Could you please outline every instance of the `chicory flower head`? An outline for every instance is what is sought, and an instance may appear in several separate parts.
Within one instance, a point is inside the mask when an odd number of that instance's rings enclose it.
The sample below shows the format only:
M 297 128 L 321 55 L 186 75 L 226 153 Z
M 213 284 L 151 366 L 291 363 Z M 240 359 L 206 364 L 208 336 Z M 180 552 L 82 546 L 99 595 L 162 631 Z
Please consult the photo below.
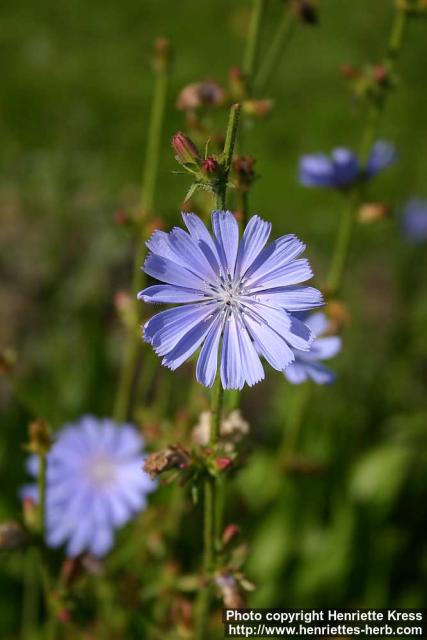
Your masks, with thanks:
M 306 247 L 295 235 L 285 235 L 267 245 L 272 225 L 256 215 L 251 218 L 240 241 L 238 223 L 230 211 L 213 211 L 212 216 L 213 238 L 199 217 L 192 213 L 182 213 L 188 232 L 176 227 L 169 233 L 156 231 L 147 243 L 150 252 L 144 266 L 145 273 L 167 284 L 153 285 L 139 293 L 139 298 L 150 303 L 185 303 L 154 315 L 144 326 L 144 336 L 158 355 L 163 357 L 162 363 L 174 371 L 201 347 L 196 370 L 197 381 L 211 387 L 217 374 L 218 351 L 222 386 L 227 389 L 241 389 L 246 382 L 250 387 L 265 377 L 259 355 L 263 356 L 276 370 L 283 371 L 295 358 L 293 348 L 308 352 L 312 338 L 310 329 L 290 312 L 312 309 L 322 304 L 322 295 L 317 289 L 299 284 L 310 279 L 313 273 L 307 260 L 299 257 Z
M 412 199 L 407 201 L 403 208 L 402 215 L 402 223 L 403 233 L 408 242 L 415 244 L 420 244 L 427 241 L 427 201 L 419 199 Z
M 323 312 L 318 312 L 310 316 L 305 320 L 306 324 L 312 331 L 314 338 L 310 351 L 306 352 L 302 351 L 295 351 L 295 361 L 284 372 L 287 379 L 293 384 L 301 384 L 309 379 L 318 384 L 330 384 L 334 382 L 336 378 L 335 373 L 321 362 L 327 360 L 335 356 L 340 352 L 342 345 L 340 336 L 330 336 L 324 335 L 328 327 L 328 322 L 326 316 Z
M 48 546 L 55 547 L 65 544 L 68 557 L 74 557 L 86 551 L 101 558 L 113 547 L 115 530 L 145 508 L 148 494 L 156 486 L 143 469 L 144 458 L 142 454 L 143 440 L 136 428 L 128 424 L 118 425 L 111 420 L 85 416 L 75 423 L 67 425 L 60 431 L 47 457 L 46 508 L 46 537 Z M 21 491 L 21 496 L 38 501 L 37 485 L 27 485 Z M 29 472 L 36 477 L 38 470 L 38 458 L 32 455 L 28 462 Z
M 304 186 L 315 187 L 347 188 L 355 184 L 358 180 L 369 179 L 373 177 L 395 162 L 397 157 L 394 145 L 385 141 L 377 141 L 373 146 L 366 165 L 362 167 L 354 151 L 344 148 L 335 148 L 329 156 L 319 153 L 302 156 L 299 165 L 299 180 Z

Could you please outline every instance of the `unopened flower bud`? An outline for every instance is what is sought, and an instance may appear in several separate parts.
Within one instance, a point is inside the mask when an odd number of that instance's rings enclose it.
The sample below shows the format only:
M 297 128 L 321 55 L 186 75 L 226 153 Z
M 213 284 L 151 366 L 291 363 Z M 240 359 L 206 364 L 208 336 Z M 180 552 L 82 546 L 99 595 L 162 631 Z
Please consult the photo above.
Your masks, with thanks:
M 224 471 L 228 469 L 232 465 L 232 461 L 230 458 L 226 457 L 219 457 L 215 460 L 217 468 L 221 471 Z
M 343 327 L 348 326 L 351 322 L 351 315 L 348 309 L 345 304 L 338 300 L 330 300 L 327 305 L 326 309 L 326 313 L 328 317 L 329 321 L 329 325 L 328 329 L 327 334 L 332 335 L 336 335 L 342 331 Z
M 173 148 L 176 154 L 177 161 L 184 165 L 199 165 L 201 158 L 199 151 L 196 146 L 189 137 L 179 131 L 178 133 L 173 136 L 171 142 Z
M 16 362 L 16 353 L 11 349 L 6 349 L 0 353 L 0 374 L 4 375 L 9 374 L 12 370 Z
M 340 70 L 342 76 L 348 79 L 355 79 L 360 77 L 361 75 L 361 71 L 353 65 L 351 64 L 345 63 L 341 65 Z
M 318 12 L 315 0 L 292 0 L 292 5 L 295 15 L 299 18 L 304 22 L 308 24 L 313 25 L 318 23 Z
M 29 543 L 29 535 L 22 526 L 22 525 L 15 521 L 8 521 L 0 524 L 0 551 L 20 549 Z
M 227 544 L 240 533 L 240 528 L 238 525 L 234 524 L 229 524 L 225 529 L 222 536 L 222 540 L 223 544 Z
M 420 14 L 427 13 L 427 0 L 396 0 L 396 2 L 398 9 L 406 11 L 410 13 L 416 14 Z
M 234 101 L 242 101 L 246 97 L 247 93 L 247 85 L 245 75 L 240 66 L 234 66 L 229 69 L 229 78 L 230 92 L 232 96 Z
M 217 173 L 220 167 L 218 162 L 213 156 L 209 156 L 209 157 L 202 161 L 201 166 L 203 172 L 208 175 L 211 176 Z
M 114 300 L 115 306 L 119 317 L 124 326 L 131 328 L 134 328 L 137 323 L 137 309 L 135 301 L 128 291 L 121 290 L 115 293 Z
M 359 222 L 365 224 L 375 222 L 390 217 L 391 209 L 387 204 L 379 202 L 381 203 L 366 203 L 361 206 L 358 212 L 357 218 Z
M 62 607 L 57 613 L 57 618 L 61 623 L 66 624 L 70 622 L 71 620 L 71 615 L 69 611 L 69 610 L 64 607 Z
M 37 503 L 30 497 L 23 497 L 22 504 L 23 516 L 23 520 L 28 530 L 33 531 L 37 531 L 39 527 L 40 520 L 39 515 L 39 509 Z
M 51 448 L 52 442 L 49 425 L 42 419 L 33 420 L 28 426 L 29 436 L 29 443 L 25 447 L 26 450 L 38 455 L 46 455 Z
M 379 85 L 386 85 L 389 80 L 389 72 L 385 66 L 381 64 L 377 65 L 375 65 L 372 70 L 372 75 L 375 82 Z
M 172 57 L 172 49 L 171 45 L 170 40 L 164 37 L 160 37 L 156 39 L 154 46 L 154 66 L 156 70 L 161 72 L 165 70 L 169 67 Z
M 238 191 L 243 192 L 247 192 L 250 188 L 257 177 L 254 170 L 255 160 L 253 157 L 247 156 L 236 156 L 233 161 L 233 170 L 235 178 L 235 186 Z
M 245 100 L 242 104 L 242 109 L 243 113 L 249 116 L 260 118 L 265 118 L 270 112 L 273 106 L 273 101 L 269 99 L 265 99 L 259 100 L 252 99 L 250 100 Z
M 114 212 L 113 218 L 115 223 L 119 225 L 126 225 L 130 224 L 131 220 L 131 218 L 127 212 L 122 209 L 119 209 Z

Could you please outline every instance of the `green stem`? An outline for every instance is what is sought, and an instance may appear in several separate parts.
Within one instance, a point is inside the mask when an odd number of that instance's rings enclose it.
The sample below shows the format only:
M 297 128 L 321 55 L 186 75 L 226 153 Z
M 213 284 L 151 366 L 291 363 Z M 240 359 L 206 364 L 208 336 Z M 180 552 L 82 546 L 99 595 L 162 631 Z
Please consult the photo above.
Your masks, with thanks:
M 349 250 L 354 218 L 357 207 L 354 203 L 354 199 L 349 196 L 344 210 L 341 214 L 341 219 L 329 268 L 326 283 L 328 295 L 335 295 L 339 288 L 343 276 Z
M 285 9 L 276 31 L 258 73 L 255 78 L 254 84 L 254 88 L 259 94 L 263 91 L 277 69 L 280 61 L 289 42 L 293 31 L 294 17 L 289 9 Z
M 31 546 L 26 552 L 25 557 L 23 589 L 22 614 L 21 640 L 32 640 L 37 623 L 39 596 L 39 588 L 37 569 L 37 564 L 38 560 L 36 550 Z
M 145 277 L 142 267 L 145 251 L 145 234 L 144 223 L 152 213 L 155 203 L 156 187 L 159 168 L 160 151 L 164 121 L 166 100 L 169 78 L 169 64 L 156 65 L 156 79 L 152 107 L 148 127 L 148 134 L 146 158 L 143 174 L 141 199 L 142 205 L 139 218 L 139 226 L 133 272 L 131 292 L 133 301 L 144 285 Z M 119 380 L 114 409 L 114 417 L 117 422 L 124 422 L 128 416 L 133 384 L 140 350 L 142 344 L 138 320 L 129 332 L 124 359 Z
M 246 88 L 249 95 L 252 95 L 252 87 L 253 77 L 258 55 L 261 27 L 266 4 L 266 0 L 254 0 L 254 5 L 251 17 L 247 42 L 243 63 L 243 70 L 246 82 Z
M 363 182 L 347 195 L 346 203 L 341 218 L 330 263 L 326 280 L 328 295 L 336 295 L 340 288 L 345 269 L 350 246 L 353 225 L 356 214 L 363 196 Z M 380 98 L 371 103 L 368 113 L 368 118 L 361 136 L 359 155 L 362 162 L 366 162 L 378 132 L 386 101 L 386 93 Z M 405 11 L 396 9 L 387 48 L 385 63 L 390 73 L 393 73 L 403 44 L 407 21 L 407 15 Z M 301 395 L 296 414 L 291 423 L 280 449 L 279 460 L 282 461 L 284 455 L 295 449 L 298 437 L 309 402 L 311 395 L 312 385 L 305 385 L 305 390 Z
M 228 182 L 236 139 L 238 129 L 241 107 L 241 105 L 236 103 L 231 106 L 230 111 L 224 147 L 222 157 L 222 174 L 221 179 L 218 184 L 215 185 L 215 206 L 217 210 L 225 210 L 226 206 L 226 195 Z
M 204 515 L 203 538 L 204 543 L 203 556 L 203 573 L 206 584 L 201 589 L 196 609 L 197 619 L 195 637 L 199 640 L 206 640 L 206 630 L 208 622 L 211 593 L 211 586 L 208 579 L 215 568 L 215 560 L 217 543 L 218 529 L 216 522 L 219 508 L 217 500 L 219 494 L 218 489 L 217 479 L 207 474 L 204 483 Z M 211 403 L 211 422 L 209 444 L 214 449 L 217 445 L 219 437 L 224 394 L 219 373 L 218 373 L 212 390 Z
M 353 197 L 349 196 L 341 218 L 327 280 L 328 293 L 333 295 L 337 293 L 340 287 L 349 250 L 354 219 L 363 197 L 363 182 L 355 188 Z M 372 102 L 368 114 L 368 118 L 361 137 L 359 153 L 362 163 L 366 162 L 374 142 L 378 134 L 381 119 L 385 107 L 387 94 L 383 93 L 380 97 Z M 407 12 L 397 9 L 395 13 L 388 44 L 385 64 L 390 74 L 394 72 L 395 66 L 403 43 L 407 19 Z
M 215 568 L 216 560 L 216 551 L 218 544 L 217 538 L 220 534 L 217 524 L 217 515 L 220 509 L 218 502 L 219 491 L 216 478 L 207 473 L 204 483 L 203 571 L 205 584 L 201 590 L 196 605 L 196 622 L 195 637 L 199 640 L 206 640 L 206 630 L 209 616 L 211 589 L 209 578 Z M 234 104 L 231 106 L 222 159 L 223 163 L 223 171 L 222 180 L 216 191 L 216 207 L 220 210 L 224 210 L 226 206 L 226 196 L 228 179 L 238 128 L 240 112 L 240 104 Z M 215 452 L 220 435 L 220 428 L 223 406 L 224 394 L 219 369 L 212 389 L 211 402 L 211 422 L 209 438 L 209 445 Z

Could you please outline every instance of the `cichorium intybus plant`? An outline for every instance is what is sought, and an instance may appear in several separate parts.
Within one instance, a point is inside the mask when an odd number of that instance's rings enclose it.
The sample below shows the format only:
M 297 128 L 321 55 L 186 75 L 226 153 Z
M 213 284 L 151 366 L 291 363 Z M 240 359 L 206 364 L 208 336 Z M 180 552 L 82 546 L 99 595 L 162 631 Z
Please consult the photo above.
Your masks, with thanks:
M 223 404 L 223 390 L 242 389 L 245 384 L 253 386 L 265 377 L 262 359 L 283 374 L 304 352 L 309 352 L 314 337 L 310 326 L 296 315 L 318 307 L 323 304 L 321 292 L 305 284 L 313 275 L 308 259 L 301 257 L 306 247 L 295 235 L 282 236 L 269 243 L 272 225 L 257 215 L 253 215 L 240 236 L 238 222 L 231 211 L 226 210 L 226 190 L 236 137 L 239 107 L 233 105 L 223 154 L 218 160 L 220 168 L 210 186 L 216 197 L 217 208 L 211 214 L 212 233 L 195 213 L 183 213 L 184 228 L 176 227 L 169 232 L 155 231 L 147 243 L 149 251 L 143 267 L 146 274 L 163 283 L 150 285 L 137 296 L 146 303 L 161 303 L 178 305 L 154 315 L 143 325 L 144 338 L 162 359 L 162 364 L 174 371 L 199 350 L 195 375 L 200 383 L 212 389 L 210 448 L 214 453 L 218 446 L 219 430 Z M 198 606 L 198 633 L 201 638 L 209 607 L 209 591 L 216 569 L 216 552 L 218 548 L 216 517 L 217 474 L 207 468 L 205 475 L 204 589 Z M 186 144 L 186 149 L 192 152 L 192 147 Z

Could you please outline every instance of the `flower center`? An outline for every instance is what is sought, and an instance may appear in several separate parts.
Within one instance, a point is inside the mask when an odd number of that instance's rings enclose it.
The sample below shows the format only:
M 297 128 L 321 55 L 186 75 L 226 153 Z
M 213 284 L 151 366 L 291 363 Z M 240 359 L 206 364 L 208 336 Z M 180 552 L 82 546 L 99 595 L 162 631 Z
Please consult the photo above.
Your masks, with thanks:
M 116 475 L 114 462 L 108 456 L 100 455 L 90 460 L 87 469 L 90 480 L 99 486 L 105 486 L 114 480 Z

